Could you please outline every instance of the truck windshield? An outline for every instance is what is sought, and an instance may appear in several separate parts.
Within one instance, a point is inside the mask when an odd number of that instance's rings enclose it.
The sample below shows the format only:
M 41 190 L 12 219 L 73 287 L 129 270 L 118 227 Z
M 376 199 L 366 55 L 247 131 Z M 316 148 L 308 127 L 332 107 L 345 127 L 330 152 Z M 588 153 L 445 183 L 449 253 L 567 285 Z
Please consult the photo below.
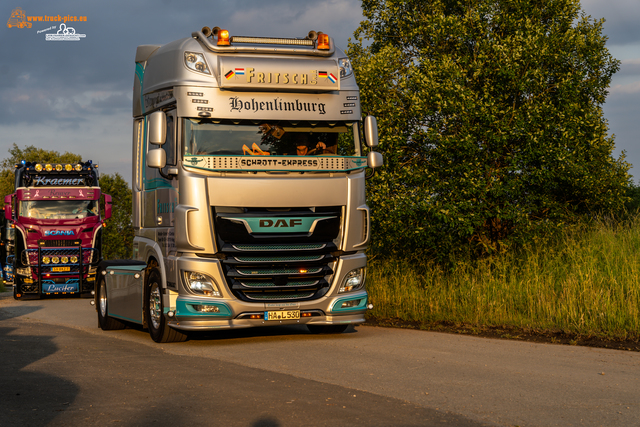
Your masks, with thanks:
M 34 201 L 21 201 L 19 208 L 20 216 L 29 218 L 40 219 L 73 219 L 84 218 L 98 215 L 98 200 L 36 200 Z
M 262 122 L 255 124 L 216 123 L 207 119 L 185 119 L 184 134 L 185 138 L 184 149 L 184 155 L 216 155 L 220 156 L 233 155 L 279 155 L 290 156 L 351 155 L 355 152 L 353 132 L 354 125 L 349 123 L 342 123 L 317 125 L 297 123 L 299 124 L 279 122 Z

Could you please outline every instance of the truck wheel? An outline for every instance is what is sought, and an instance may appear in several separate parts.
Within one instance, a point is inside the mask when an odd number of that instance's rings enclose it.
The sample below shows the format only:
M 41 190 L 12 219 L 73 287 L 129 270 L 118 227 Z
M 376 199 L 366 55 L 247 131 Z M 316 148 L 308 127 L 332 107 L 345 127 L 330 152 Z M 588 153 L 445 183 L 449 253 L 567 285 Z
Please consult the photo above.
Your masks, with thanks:
M 168 326 L 166 316 L 164 312 L 161 289 L 161 280 L 158 270 L 153 269 L 149 277 L 147 299 L 147 308 L 146 312 L 147 318 L 147 323 L 150 335 L 153 340 L 158 343 L 181 342 L 187 340 L 187 335 Z
M 343 332 L 347 329 L 348 325 L 307 325 L 307 327 L 312 334 L 339 334 Z
M 97 288 L 97 301 L 98 323 L 99 327 L 103 330 L 117 330 L 124 329 L 126 325 L 123 322 L 108 315 L 108 298 L 105 278 L 100 275 L 99 282 Z

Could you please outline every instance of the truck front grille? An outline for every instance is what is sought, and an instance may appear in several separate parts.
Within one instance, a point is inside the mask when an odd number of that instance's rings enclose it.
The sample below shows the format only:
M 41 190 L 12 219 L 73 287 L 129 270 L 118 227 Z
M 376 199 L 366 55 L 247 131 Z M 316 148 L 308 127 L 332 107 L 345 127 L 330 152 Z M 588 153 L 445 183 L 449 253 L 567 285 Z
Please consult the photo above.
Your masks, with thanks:
M 235 296 L 244 301 L 256 302 L 299 301 L 313 300 L 324 296 L 329 288 L 335 262 L 337 249 L 334 241 L 339 236 L 342 213 L 341 207 L 300 209 L 283 212 L 276 212 L 265 209 L 238 209 L 232 214 L 214 210 L 214 215 L 218 241 L 227 282 Z M 271 220 L 275 223 L 280 220 L 286 221 L 304 217 L 312 221 L 316 218 L 330 218 L 318 221 L 312 230 L 297 233 L 283 232 L 255 233 L 246 223 L 255 223 L 255 218 Z

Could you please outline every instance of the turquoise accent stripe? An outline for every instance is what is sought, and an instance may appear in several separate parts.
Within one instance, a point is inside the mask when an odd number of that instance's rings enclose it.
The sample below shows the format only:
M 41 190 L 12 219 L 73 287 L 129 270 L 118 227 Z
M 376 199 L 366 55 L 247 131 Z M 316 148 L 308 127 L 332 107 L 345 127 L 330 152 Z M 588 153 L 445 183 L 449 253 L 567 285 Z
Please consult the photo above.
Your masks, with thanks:
M 329 312 L 340 313 L 359 311 L 363 310 L 367 308 L 368 295 L 364 294 L 357 296 L 351 296 L 343 297 L 338 299 L 333 303 Z M 342 308 L 341 305 L 345 302 L 361 299 L 358 305 L 354 307 Z
M 270 217 L 234 217 L 225 215 L 220 218 L 244 223 L 248 228 L 249 233 L 309 233 L 318 221 L 336 218 L 336 216 L 308 217 L 280 217 L 276 216 Z
M 139 63 L 136 63 L 136 65 L 135 74 L 138 79 L 140 83 L 140 94 L 141 110 L 144 115 L 145 112 L 145 108 L 143 96 L 143 88 L 144 70 L 143 66 Z M 146 117 L 145 119 L 145 125 L 146 123 Z
M 140 266 L 133 265 L 130 265 L 126 266 L 111 266 L 107 267 L 106 271 L 115 270 L 120 270 L 129 271 L 134 270 L 139 272 L 140 271 L 144 270 L 146 267 L 146 265 L 138 265 Z M 117 273 L 120 274 L 122 273 Z
M 164 188 L 169 188 L 174 189 L 174 188 L 169 181 L 162 178 L 156 178 L 147 180 L 145 177 L 144 181 L 144 185 L 146 190 L 154 190 Z
M 183 299 L 182 297 L 178 297 L 176 301 L 176 317 L 182 319 L 189 317 L 197 318 L 208 317 L 227 318 L 231 318 L 232 314 L 230 307 L 226 303 L 220 302 L 216 302 L 209 300 L 196 301 L 192 299 Z M 213 306 L 218 308 L 219 312 L 202 312 L 195 309 L 194 306 Z
M 117 318 L 135 323 L 140 324 L 142 323 L 138 320 L 136 320 L 123 316 L 115 315 L 111 313 L 107 314 L 111 317 Z

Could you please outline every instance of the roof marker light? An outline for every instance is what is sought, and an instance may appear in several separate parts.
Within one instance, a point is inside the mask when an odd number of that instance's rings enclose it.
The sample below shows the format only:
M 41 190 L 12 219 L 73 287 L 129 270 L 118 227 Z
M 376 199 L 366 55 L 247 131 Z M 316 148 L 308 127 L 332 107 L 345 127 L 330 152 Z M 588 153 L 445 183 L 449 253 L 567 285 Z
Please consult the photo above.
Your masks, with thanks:
M 222 29 L 218 31 L 217 38 L 218 38 L 217 45 L 220 46 L 228 46 L 230 45 L 229 38 L 229 32 L 226 30 Z
M 318 44 L 317 49 L 322 50 L 328 50 L 330 49 L 329 42 L 329 36 L 326 34 L 322 33 L 318 33 L 317 38 Z

